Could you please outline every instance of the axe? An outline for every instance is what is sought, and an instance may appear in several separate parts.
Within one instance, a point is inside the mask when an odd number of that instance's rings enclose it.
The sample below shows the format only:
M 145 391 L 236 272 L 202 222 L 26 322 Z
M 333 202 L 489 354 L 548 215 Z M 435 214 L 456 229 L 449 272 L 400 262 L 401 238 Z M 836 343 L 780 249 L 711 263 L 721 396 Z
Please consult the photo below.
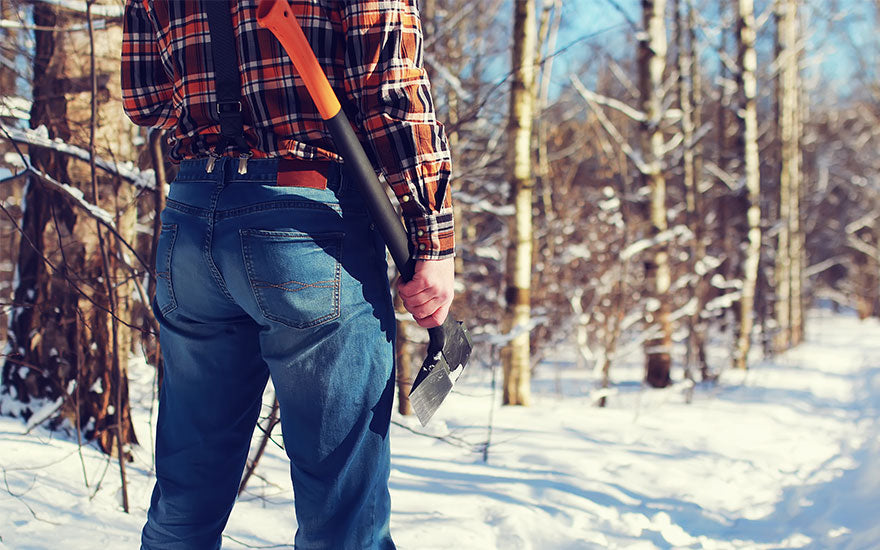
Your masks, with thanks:
M 286 0 L 261 0 L 258 5 L 257 20 L 259 25 L 270 30 L 279 41 L 295 66 L 330 133 L 334 143 L 344 160 L 349 177 L 356 183 L 374 223 L 382 236 L 403 279 L 407 281 L 413 277 L 414 265 L 406 232 L 356 135 L 308 42 Z M 453 320 L 451 313 L 441 326 L 428 329 L 429 341 L 426 357 L 413 383 L 409 397 L 421 425 L 426 425 L 453 387 L 451 373 L 466 366 L 472 347 L 471 339 L 462 322 Z

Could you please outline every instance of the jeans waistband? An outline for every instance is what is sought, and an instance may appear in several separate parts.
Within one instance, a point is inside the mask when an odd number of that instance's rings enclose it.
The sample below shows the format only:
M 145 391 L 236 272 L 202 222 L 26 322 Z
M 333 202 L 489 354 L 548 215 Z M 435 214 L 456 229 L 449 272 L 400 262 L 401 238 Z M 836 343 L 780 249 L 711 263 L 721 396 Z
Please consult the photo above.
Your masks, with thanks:
M 258 182 L 266 184 L 273 180 L 277 180 L 279 173 L 285 173 L 309 170 L 309 167 L 326 175 L 329 187 L 333 188 L 333 183 L 341 178 L 342 165 L 335 162 L 319 160 L 314 161 L 281 159 L 277 158 L 253 159 L 247 159 L 246 171 L 243 175 L 238 172 L 239 158 L 225 156 L 216 159 L 214 167 L 211 172 L 206 171 L 210 157 L 182 160 L 175 181 L 223 181 L 227 182 L 246 181 Z

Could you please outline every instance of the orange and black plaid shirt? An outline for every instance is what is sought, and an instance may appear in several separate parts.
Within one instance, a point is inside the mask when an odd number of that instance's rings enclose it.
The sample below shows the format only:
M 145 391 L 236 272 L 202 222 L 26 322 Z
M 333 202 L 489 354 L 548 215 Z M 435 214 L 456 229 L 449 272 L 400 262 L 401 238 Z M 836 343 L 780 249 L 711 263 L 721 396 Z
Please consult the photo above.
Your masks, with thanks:
M 451 160 L 443 127 L 436 119 L 427 76 L 423 68 L 421 27 L 415 0 L 287 0 L 367 150 L 399 199 L 417 259 L 439 259 L 453 255 L 453 220 L 449 185 Z M 172 161 L 206 156 L 219 141 L 220 125 L 215 109 L 216 99 L 209 30 L 202 2 L 226 0 L 126 0 L 122 49 L 122 86 L 124 110 L 136 125 L 169 129 Z M 234 0 L 230 1 L 242 86 L 242 108 L 246 138 L 256 159 L 270 157 L 338 160 L 329 134 L 304 85 L 281 46 L 269 30 L 259 27 L 256 20 L 257 0 Z

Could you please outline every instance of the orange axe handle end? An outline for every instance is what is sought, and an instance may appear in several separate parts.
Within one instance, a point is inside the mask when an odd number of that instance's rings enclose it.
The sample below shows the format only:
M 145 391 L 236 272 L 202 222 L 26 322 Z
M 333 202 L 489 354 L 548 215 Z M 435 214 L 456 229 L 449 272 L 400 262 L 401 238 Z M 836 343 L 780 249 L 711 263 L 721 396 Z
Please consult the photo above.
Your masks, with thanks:
M 315 57 L 305 36 L 286 0 L 260 0 L 257 11 L 257 20 L 259 25 L 272 31 L 290 57 L 299 74 L 303 80 L 321 115 L 324 120 L 330 120 L 340 112 L 341 106 L 320 65 Z

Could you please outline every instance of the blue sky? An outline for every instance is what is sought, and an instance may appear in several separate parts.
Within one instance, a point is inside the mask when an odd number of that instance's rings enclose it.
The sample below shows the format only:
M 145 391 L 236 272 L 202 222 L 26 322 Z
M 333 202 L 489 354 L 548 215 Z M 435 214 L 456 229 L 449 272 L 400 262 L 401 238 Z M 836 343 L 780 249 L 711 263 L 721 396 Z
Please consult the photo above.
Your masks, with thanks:
M 859 76 L 862 70 L 857 60 L 857 51 L 867 60 L 879 57 L 877 20 L 874 15 L 873 0 L 805 0 L 806 12 L 809 22 L 806 30 L 808 39 L 805 77 L 819 71 L 825 90 L 830 89 L 846 94 L 859 84 Z M 639 24 L 641 20 L 639 0 L 564 0 L 563 27 L 560 31 L 558 48 L 582 37 L 600 33 L 559 55 L 559 63 L 554 71 L 554 82 L 567 82 L 568 73 L 581 65 L 589 54 L 591 43 L 598 44 L 610 52 L 618 51 L 617 58 L 632 59 L 635 55 L 630 42 L 632 31 L 626 17 Z M 770 16 L 759 31 L 759 63 L 772 62 L 773 20 Z M 735 3 L 728 0 L 695 0 L 702 18 L 714 25 L 719 20 L 718 7 L 725 3 L 729 11 Z M 717 54 L 704 50 L 704 61 L 712 72 L 718 67 Z M 772 0 L 756 0 L 756 12 L 759 17 L 772 5 Z M 878 77 L 876 60 L 873 73 L 865 76 L 876 81 Z M 610 27 L 612 31 L 600 32 Z M 707 36 L 701 33 L 701 41 Z M 672 41 L 671 28 L 668 36 Z

